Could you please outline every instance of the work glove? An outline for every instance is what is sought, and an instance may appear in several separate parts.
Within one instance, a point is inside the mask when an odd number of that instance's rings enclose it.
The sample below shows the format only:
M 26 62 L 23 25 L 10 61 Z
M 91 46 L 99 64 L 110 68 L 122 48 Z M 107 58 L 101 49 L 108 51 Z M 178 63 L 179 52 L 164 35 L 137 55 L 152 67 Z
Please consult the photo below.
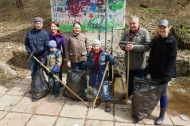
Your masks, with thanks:
M 48 74 L 50 76 L 48 77 L 53 77 L 54 73 L 55 72 L 51 70 Z
M 159 80 L 159 84 L 162 85 L 168 83 L 167 81 L 163 80 Z
M 31 55 L 31 51 L 30 51 L 26 53 L 29 55 Z
M 94 55 L 91 51 L 88 55 L 88 56 L 90 59 L 94 59 Z
M 114 58 L 112 58 L 114 57 L 109 55 L 107 59 L 107 60 L 111 62 Z

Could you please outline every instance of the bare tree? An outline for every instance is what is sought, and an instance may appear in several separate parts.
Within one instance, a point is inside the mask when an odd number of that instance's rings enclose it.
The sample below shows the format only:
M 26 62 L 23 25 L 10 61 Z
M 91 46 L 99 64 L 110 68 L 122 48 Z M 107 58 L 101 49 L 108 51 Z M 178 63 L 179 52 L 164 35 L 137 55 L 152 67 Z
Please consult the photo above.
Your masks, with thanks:
M 20 8 L 24 6 L 23 0 L 16 0 L 16 5 L 19 9 Z

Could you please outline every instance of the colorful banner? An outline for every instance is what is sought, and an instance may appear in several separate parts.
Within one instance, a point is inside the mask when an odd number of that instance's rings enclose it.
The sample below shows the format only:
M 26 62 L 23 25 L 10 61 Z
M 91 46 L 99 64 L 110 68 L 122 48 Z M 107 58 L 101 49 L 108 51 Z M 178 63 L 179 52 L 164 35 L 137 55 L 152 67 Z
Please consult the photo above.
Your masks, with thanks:
M 112 28 L 112 26 L 116 29 L 123 29 L 125 26 L 125 8 L 126 4 L 125 0 L 108 0 L 108 4 L 106 0 L 50 0 L 51 9 L 52 21 L 56 21 L 60 23 L 60 27 L 64 32 L 73 30 L 72 27 L 73 22 L 78 21 L 81 23 L 82 29 L 84 31 L 96 32 L 100 29 L 103 33 L 104 32 L 106 27 L 106 4 L 108 5 L 107 8 L 107 29 L 109 32 Z

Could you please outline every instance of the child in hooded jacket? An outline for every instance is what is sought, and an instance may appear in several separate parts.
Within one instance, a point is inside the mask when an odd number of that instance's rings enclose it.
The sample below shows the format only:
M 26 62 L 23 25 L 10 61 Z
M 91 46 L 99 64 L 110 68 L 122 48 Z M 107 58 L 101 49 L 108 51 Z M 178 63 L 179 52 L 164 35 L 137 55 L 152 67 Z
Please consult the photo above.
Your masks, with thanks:
M 104 72 L 105 71 L 108 60 L 110 65 L 114 65 L 116 62 L 116 61 L 113 57 L 103 50 L 101 46 L 101 42 L 99 40 L 95 39 L 92 43 L 92 48 L 88 55 L 86 63 L 87 64 L 87 68 L 91 69 L 90 77 L 89 81 L 89 85 L 93 88 L 93 94 L 95 98 L 98 92 L 99 86 L 101 82 Z M 108 73 L 107 71 L 102 85 L 103 96 L 106 103 L 106 112 L 110 112 L 111 111 L 110 102 L 110 95 L 108 86 L 109 82 L 108 77 Z M 100 95 L 99 95 L 94 108 L 97 108 L 101 103 Z
M 50 84 L 50 88 L 52 95 L 53 93 L 55 98 L 57 98 L 59 95 L 60 83 L 53 75 L 57 76 L 59 79 L 60 73 L 60 69 L 62 62 L 62 57 L 61 52 L 58 48 L 57 50 L 57 45 L 55 40 L 50 40 L 48 46 L 49 46 L 49 50 L 47 55 L 45 59 L 41 62 L 46 65 L 46 67 L 52 72 L 47 73 L 48 77 L 48 83 Z

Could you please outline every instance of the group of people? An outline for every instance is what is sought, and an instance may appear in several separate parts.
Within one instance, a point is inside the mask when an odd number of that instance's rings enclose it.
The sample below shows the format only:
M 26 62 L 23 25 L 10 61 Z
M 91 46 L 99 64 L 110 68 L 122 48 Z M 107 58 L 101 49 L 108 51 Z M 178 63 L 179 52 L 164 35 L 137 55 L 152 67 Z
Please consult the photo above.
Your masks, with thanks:
M 116 62 L 114 58 L 103 50 L 101 46 L 101 42 L 95 38 L 90 46 L 90 44 L 85 34 L 81 33 L 81 26 L 80 22 L 73 22 L 73 32 L 69 36 L 65 37 L 59 28 L 59 22 L 51 22 L 51 32 L 48 34 L 43 28 L 43 19 L 37 16 L 34 20 L 34 28 L 28 31 L 26 37 L 25 42 L 25 46 L 28 54 L 33 56 L 30 58 L 30 62 L 31 76 L 33 81 L 36 72 L 38 63 L 35 59 L 36 58 L 51 71 L 49 72 L 45 71 L 48 76 L 48 82 L 50 86 L 51 92 L 56 99 L 59 95 L 59 90 L 61 85 L 58 79 L 55 78 L 56 75 L 61 81 L 62 73 L 62 68 L 65 62 L 67 67 L 76 70 L 82 70 L 91 69 L 90 77 L 89 82 L 93 89 L 93 93 L 95 97 L 98 92 L 99 84 L 101 83 L 102 77 L 106 67 L 106 63 L 109 61 L 111 65 L 115 64 Z M 104 79 L 103 85 L 102 87 L 104 95 L 104 98 L 106 102 L 106 111 L 109 112 L 111 111 L 110 102 L 110 94 L 108 88 L 108 72 Z M 88 93 L 87 82 L 85 79 L 84 84 L 84 93 L 86 94 Z M 95 107 L 98 107 L 101 102 L 100 97 L 98 97 Z
M 89 85 L 93 87 L 93 95 L 96 96 L 106 67 L 106 63 L 109 62 L 113 66 L 116 62 L 114 57 L 105 52 L 101 46 L 101 42 L 96 39 L 93 40 L 91 46 L 86 35 L 81 32 L 81 26 L 79 22 L 73 22 L 73 32 L 67 37 L 65 37 L 59 28 L 59 23 L 55 22 L 51 22 L 51 32 L 48 34 L 43 28 L 43 18 L 38 17 L 34 19 L 35 28 L 27 32 L 25 42 L 26 49 L 28 54 L 32 55 L 36 57 L 45 65 L 49 68 L 51 72 L 46 73 L 49 77 L 49 82 L 52 86 L 54 96 L 56 99 L 59 95 L 60 82 L 53 77 L 53 74 L 61 79 L 62 75 L 62 68 L 65 62 L 67 67 L 77 70 L 86 70 L 87 68 L 91 69 L 90 77 L 89 81 Z M 140 24 L 139 18 L 135 16 L 131 16 L 129 19 L 129 29 L 123 35 L 121 41 L 126 41 L 126 43 L 119 43 L 120 48 L 125 52 L 125 59 L 126 66 L 128 63 L 127 61 L 128 57 L 127 53 L 130 52 L 129 63 L 129 68 L 127 67 L 125 71 L 129 70 L 129 80 L 128 97 L 131 97 L 133 94 L 133 83 L 134 77 L 144 78 L 146 76 L 144 74 L 145 68 L 148 64 L 148 72 L 150 75 L 151 79 L 155 79 L 158 80 L 159 84 L 165 84 L 166 86 L 160 100 L 160 116 L 155 122 L 156 126 L 162 124 L 167 106 L 168 101 L 167 90 L 167 84 L 175 74 L 175 70 L 177 53 L 177 43 L 174 37 L 170 32 L 171 26 L 168 20 L 161 20 L 158 24 L 158 34 L 154 36 L 152 40 L 150 39 L 149 32 L 141 27 Z M 108 87 L 108 72 L 104 79 L 102 88 L 103 94 L 104 99 L 106 103 L 106 111 L 109 112 L 111 111 L 110 102 L 110 95 Z M 37 67 L 37 62 L 33 57 L 30 60 L 31 74 L 33 80 Z M 101 102 L 100 95 L 95 103 L 95 107 L 99 106 Z M 84 91 L 87 95 L 88 91 L 87 86 L 87 82 L 85 80 L 84 87 Z M 148 62 L 146 59 L 146 51 L 150 51 Z

